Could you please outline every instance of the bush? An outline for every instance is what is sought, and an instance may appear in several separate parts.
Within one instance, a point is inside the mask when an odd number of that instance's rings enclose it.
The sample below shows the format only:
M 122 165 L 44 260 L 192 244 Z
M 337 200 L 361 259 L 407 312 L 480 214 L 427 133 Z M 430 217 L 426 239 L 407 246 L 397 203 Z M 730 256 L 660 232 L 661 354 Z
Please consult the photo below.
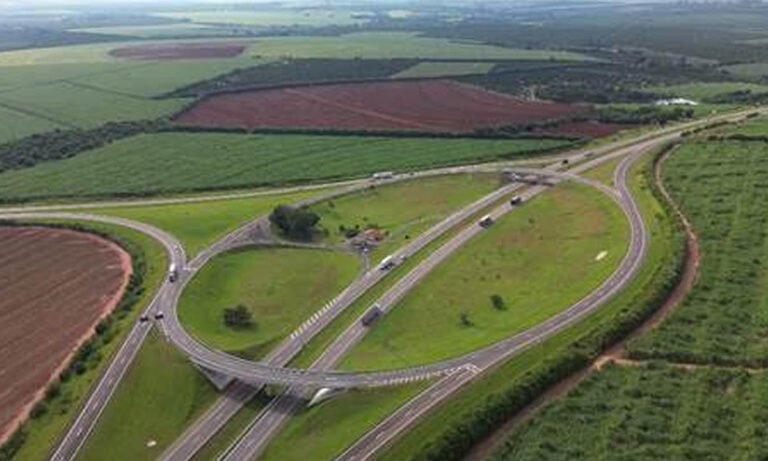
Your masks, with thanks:
M 225 325 L 231 328 L 242 329 L 250 327 L 253 325 L 252 314 L 247 307 L 239 303 L 237 306 L 224 309 L 223 316 L 223 320 Z
M 494 294 L 490 296 L 490 297 L 493 307 L 498 310 L 504 310 L 506 309 L 506 305 L 504 300 L 501 295 L 495 294 Z

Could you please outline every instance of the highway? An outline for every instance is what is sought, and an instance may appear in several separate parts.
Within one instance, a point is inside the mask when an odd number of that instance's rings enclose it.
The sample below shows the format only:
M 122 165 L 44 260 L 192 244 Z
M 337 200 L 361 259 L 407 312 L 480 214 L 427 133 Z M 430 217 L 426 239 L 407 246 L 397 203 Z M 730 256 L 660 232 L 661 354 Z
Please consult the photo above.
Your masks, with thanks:
M 241 360 L 229 362 L 233 357 L 213 351 L 198 343 L 181 329 L 175 314 L 175 306 L 185 282 L 213 256 L 232 247 L 247 243 L 250 233 L 263 224 L 263 219 L 252 222 L 229 235 L 204 251 L 188 265 L 181 245 L 169 234 L 147 225 L 124 219 L 77 213 L 57 213 L 23 208 L 0 210 L 0 217 L 6 219 L 22 219 L 53 218 L 90 220 L 125 226 L 150 235 L 164 245 L 171 260 L 183 269 L 180 283 L 163 283 L 154 299 L 147 308 L 147 312 L 162 311 L 174 321 L 164 323 L 164 328 L 174 342 L 195 360 L 215 370 L 226 372 L 257 385 L 268 382 L 315 387 L 349 387 L 388 385 L 411 380 L 415 375 L 424 378 L 439 375 L 459 376 L 476 369 L 476 362 L 487 356 L 498 357 L 518 344 L 530 343 L 530 335 L 549 335 L 561 328 L 551 319 L 541 325 L 541 331 L 527 331 L 516 341 L 517 336 L 509 340 L 454 360 L 422 367 L 376 373 L 346 373 L 306 370 L 292 370 L 263 363 L 255 363 Z M 136 323 L 123 343 L 104 374 L 95 386 L 77 418 L 68 430 L 52 457 L 56 460 L 71 460 L 84 441 L 139 348 L 150 327 L 148 323 Z M 332 302 L 320 315 L 302 326 L 288 341 L 309 337 L 329 323 L 335 310 Z M 642 144 L 645 138 L 655 143 L 668 136 L 646 135 L 623 145 Z M 444 169 L 445 172 L 484 171 L 494 168 L 487 166 Z M 598 296 L 605 296 L 619 289 L 621 280 L 616 280 L 613 285 L 603 286 Z M 571 307 L 562 314 L 572 317 L 566 323 L 570 323 L 580 314 Z M 594 151 L 602 153 L 616 149 L 614 144 Z M 629 195 L 621 193 L 621 201 L 634 204 Z M 367 186 L 354 183 L 345 193 Z M 274 353 L 275 364 L 285 358 L 279 353 Z M 354 289 L 349 289 L 340 296 L 354 296 Z M 738 117 L 737 113 L 717 118 Z M 678 131 L 688 127 L 680 126 Z M 409 177 L 427 174 L 420 173 Z
M 376 452 L 394 440 L 425 414 L 442 403 L 474 378 L 476 373 L 462 372 L 446 376 L 403 405 L 359 439 L 336 458 L 336 461 L 362 461 L 372 459 Z M 634 162 L 647 150 L 648 146 L 641 146 L 636 152 L 621 161 L 614 173 L 614 182 L 624 200 L 628 200 L 634 209 L 633 214 L 636 218 L 631 221 L 633 227 L 644 225 L 627 183 L 628 171 Z M 647 235 L 645 231 L 638 233 L 632 233 L 630 247 L 626 257 L 635 261 L 619 280 L 628 281 L 640 265 L 647 246 Z M 475 363 L 477 374 L 489 370 L 508 357 L 510 353 L 503 353 L 496 357 L 490 357 L 485 361 L 479 361 Z M 616 293 L 624 284 L 612 283 L 604 283 L 595 293 L 602 291 Z M 543 337 L 531 336 L 532 343 L 542 341 Z M 551 328 L 562 329 L 568 325 L 557 326 L 552 324 Z M 589 311 L 578 314 L 573 314 L 573 318 L 585 315 Z M 593 304 L 590 310 L 594 310 L 598 306 Z

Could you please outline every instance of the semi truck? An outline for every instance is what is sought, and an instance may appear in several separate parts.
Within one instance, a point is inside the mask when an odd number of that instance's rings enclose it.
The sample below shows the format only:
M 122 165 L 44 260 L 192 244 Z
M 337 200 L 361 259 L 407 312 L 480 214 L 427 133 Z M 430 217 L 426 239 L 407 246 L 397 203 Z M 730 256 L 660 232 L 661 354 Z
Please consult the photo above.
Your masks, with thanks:
M 379 269 L 383 271 L 387 270 L 395 266 L 395 259 L 393 255 L 389 255 L 384 258 L 379 264 Z
M 372 179 L 375 180 L 380 180 L 393 179 L 395 175 L 394 172 L 390 171 L 383 171 L 381 172 L 377 172 L 372 175 Z

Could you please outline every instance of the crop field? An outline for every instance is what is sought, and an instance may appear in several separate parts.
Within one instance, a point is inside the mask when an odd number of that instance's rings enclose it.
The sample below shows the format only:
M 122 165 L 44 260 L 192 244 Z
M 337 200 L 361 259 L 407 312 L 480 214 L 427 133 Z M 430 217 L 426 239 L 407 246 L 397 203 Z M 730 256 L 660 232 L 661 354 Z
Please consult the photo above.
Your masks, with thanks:
M 500 176 L 490 174 L 476 174 L 474 175 L 451 175 L 407 181 L 379 187 L 318 204 L 312 208 L 321 218 L 320 226 L 325 229 L 332 243 L 343 243 L 346 239 L 341 229 L 357 229 L 376 228 L 386 235 L 373 253 L 375 261 L 407 243 L 409 238 L 415 237 L 451 213 L 491 192 L 500 185 Z
M 761 459 L 768 455 L 768 443 L 764 433 L 764 423 L 768 416 L 768 378 L 764 372 L 752 374 L 737 370 L 700 369 L 691 371 L 664 367 L 619 368 L 610 366 L 583 383 L 565 398 L 552 404 L 508 441 L 505 447 L 493 457 L 493 461 L 522 460 L 578 460 L 739 459 Z
M 482 127 L 517 124 L 578 114 L 584 111 L 583 107 L 573 105 L 523 100 L 450 81 L 403 81 L 302 87 L 220 95 L 204 100 L 178 116 L 175 121 L 186 125 L 285 128 L 305 128 L 347 130 L 447 132 L 469 132 Z
M 201 270 L 185 289 L 179 304 L 179 318 L 191 334 L 213 347 L 252 358 L 259 358 L 330 300 L 354 279 L 361 267 L 359 260 L 352 254 L 328 250 L 276 248 L 252 248 L 223 254 L 216 257 Z M 243 304 L 253 314 L 253 325 L 243 328 L 227 327 L 223 320 L 224 310 Z
M 722 128 L 722 134 L 727 135 L 736 135 L 760 137 L 764 137 L 768 135 L 768 118 L 763 116 L 759 117 L 753 118 L 734 125 L 728 125 Z
M 483 62 L 421 62 L 404 71 L 393 76 L 393 78 L 416 78 L 478 74 L 484 74 L 491 71 L 496 65 L 495 63 Z
M 688 98 L 699 102 L 706 101 L 711 98 L 728 93 L 739 91 L 750 91 L 753 93 L 764 93 L 768 92 L 768 85 L 764 85 L 752 83 L 736 82 L 723 82 L 701 83 L 696 83 L 662 86 L 647 88 L 647 90 L 667 95 Z
M 269 26 L 311 26 L 352 25 L 365 22 L 364 18 L 354 17 L 360 12 L 349 10 L 318 8 L 296 9 L 283 8 L 274 10 L 253 11 L 238 9 L 220 9 L 215 10 L 185 11 L 178 11 L 154 13 L 155 16 L 181 20 L 187 20 L 193 23 L 233 25 Z
M 699 237 L 702 255 L 697 283 L 687 298 L 658 329 L 637 341 L 631 348 L 632 356 L 660 358 L 684 362 L 753 365 L 768 364 L 768 344 L 765 340 L 768 330 L 768 316 L 765 308 L 768 297 L 767 271 L 765 266 L 768 219 L 764 207 L 768 194 L 768 144 L 761 142 L 702 142 L 687 143 L 673 153 L 665 165 L 664 179 L 670 192 L 691 221 Z
M 119 58 L 138 60 L 196 59 L 231 58 L 239 56 L 247 47 L 247 43 L 229 42 L 220 42 L 172 43 L 168 44 L 158 43 L 143 45 L 136 45 L 119 48 L 114 49 L 110 51 L 110 55 Z
M 0 104 L 0 144 L 7 142 L 11 142 L 23 137 L 33 134 L 63 128 L 63 126 L 51 120 L 47 120 L 33 116 L 28 114 L 4 107 Z
M 3 295 L 0 301 L 0 335 L 3 347 L 0 353 L 0 360 L 3 364 L 0 386 L 5 391 L 0 394 L 0 435 L 12 427 L 20 415 L 29 410 L 29 406 L 80 343 L 90 336 L 95 325 L 115 307 L 127 283 L 130 272 L 130 257 L 112 243 L 92 235 L 65 230 L 56 230 L 34 227 L 0 227 L 0 278 L 3 282 Z
M 474 239 L 436 268 L 395 307 L 382 318 L 344 360 L 341 366 L 345 369 L 375 369 L 408 366 L 436 361 L 468 352 L 519 332 L 546 319 L 584 296 L 597 286 L 613 271 L 625 252 L 628 229 L 622 211 L 608 198 L 584 185 L 561 185 L 510 213 Z M 491 298 L 495 295 L 501 298 L 501 305 L 495 305 Z M 424 331 L 430 331 L 430 341 L 424 341 Z
M 762 78 L 768 74 L 768 63 L 764 62 L 759 62 L 757 63 L 748 63 L 725 66 L 723 69 L 740 78 L 749 79 L 758 79 Z
M 88 210 L 93 213 L 123 217 L 150 224 L 167 231 L 173 235 L 181 242 L 189 256 L 193 257 L 201 250 L 226 234 L 248 221 L 271 212 L 274 207 L 280 204 L 291 204 L 320 193 L 320 191 L 308 191 L 278 194 L 279 193 L 244 198 L 204 201 L 178 204 L 130 206 Z
M 227 31 L 217 27 L 201 24 L 188 23 L 175 23 L 152 25 L 118 26 L 110 26 L 94 27 L 75 29 L 69 29 L 73 32 L 82 32 L 94 34 L 117 35 L 135 38 L 153 39 L 170 38 L 189 36 L 226 35 Z
M 307 453 L 312 453 L 313 459 L 333 459 L 377 423 L 410 399 L 426 388 L 428 383 L 417 383 L 397 387 L 362 390 L 350 390 L 328 401 L 313 407 L 303 409 L 300 414 L 290 419 L 284 428 L 267 447 L 260 459 L 267 461 L 301 461 L 306 460 Z
M 384 170 L 405 171 L 480 161 L 521 158 L 541 152 L 570 145 L 568 141 L 543 139 L 499 140 L 310 136 L 253 135 L 209 133 L 162 133 L 132 137 L 64 160 L 39 164 L 32 168 L 10 171 L 0 174 L 0 198 L 10 200 L 87 196 L 142 195 L 198 190 L 275 185 L 361 176 Z
M 154 460 L 176 439 L 191 422 L 215 400 L 218 393 L 196 367 L 155 329 L 149 335 L 120 385 L 100 418 L 99 423 L 78 456 L 78 460 L 103 460 L 105 453 L 110 453 L 110 459 L 117 461 Z

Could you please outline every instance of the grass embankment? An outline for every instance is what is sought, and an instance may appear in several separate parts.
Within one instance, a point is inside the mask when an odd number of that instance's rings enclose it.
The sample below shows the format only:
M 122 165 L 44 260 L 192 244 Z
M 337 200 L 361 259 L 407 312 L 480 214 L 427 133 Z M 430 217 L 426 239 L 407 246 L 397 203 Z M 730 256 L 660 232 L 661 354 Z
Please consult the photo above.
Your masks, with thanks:
M 360 269 L 359 260 L 352 254 L 326 250 L 283 248 L 246 248 L 217 256 L 204 267 L 187 286 L 180 300 L 178 311 L 180 319 L 190 333 L 212 347 L 255 359 L 260 357 L 330 300 L 354 279 Z M 224 310 L 239 304 L 246 306 L 253 316 L 253 325 L 245 328 L 230 328 L 223 323 Z
M 471 383 L 416 424 L 402 437 L 380 455 L 379 459 L 386 461 L 425 460 L 459 460 L 471 447 L 493 431 L 547 388 L 587 364 L 605 347 L 631 330 L 663 301 L 666 293 L 675 282 L 682 259 L 684 244 L 681 233 L 649 189 L 646 163 L 632 170 L 630 183 L 637 198 L 650 235 L 649 247 L 645 262 L 637 275 L 623 291 L 601 309 L 586 319 L 507 361 L 494 370 Z
M 90 213 L 117 216 L 147 223 L 167 231 L 176 237 L 182 243 L 190 258 L 194 257 L 197 253 L 216 240 L 248 221 L 262 215 L 270 213 L 274 207 L 280 204 L 291 204 L 323 192 L 321 190 L 269 195 L 241 198 L 178 204 L 122 207 L 86 210 Z
M 307 459 L 307 453 L 311 453 L 312 459 L 325 460 L 333 459 L 368 430 L 400 406 L 426 388 L 429 383 L 417 383 L 397 387 L 347 391 L 341 395 L 310 408 L 305 408 L 297 415 L 289 420 L 277 436 L 267 447 L 260 459 L 267 461 L 302 461 Z
M 768 376 L 764 373 L 750 374 L 743 371 L 703 369 L 685 370 L 656 365 L 649 367 L 608 367 L 585 381 L 566 398 L 556 401 L 508 441 L 506 446 L 493 457 L 493 461 L 520 460 L 603 460 L 762 459 L 768 452 L 768 440 L 765 436 L 765 422 L 768 418 Z
M 624 215 L 613 200 L 584 185 L 563 184 L 525 204 L 487 229 L 436 268 L 369 332 L 340 365 L 346 369 L 394 368 L 432 362 L 468 352 L 519 332 L 538 323 L 570 305 L 594 289 L 613 272 L 626 251 L 628 228 Z M 501 296 L 502 304 L 494 306 L 492 295 Z M 430 331 L 428 342 L 424 340 L 424 331 Z
M 105 453 L 110 453 L 110 460 L 155 460 L 208 405 L 216 399 L 217 392 L 198 369 L 154 328 L 146 340 L 101 417 L 98 424 L 77 458 L 84 461 L 104 459 Z
M 51 198 L 145 195 L 201 190 L 227 189 L 335 179 L 367 175 L 375 171 L 390 170 L 403 171 L 508 158 L 518 158 L 569 145 L 568 141 L 549 139 L 500 140 L 293 135 L 258 135 L 211 133 L 159 133 L 131 137 L 62 161 L 43 163 L 27 169 L 6 172 L 0 175 L 0 200 L 23 200 Z
M 370 227 L 378 229 L 386 235 L 378 247 L 371 252 L 374 262 L 401 247 L 433 225 L 464 206 L 488 194 L 501 185 L 500 175 L 494 174 L 469 174 L 467 175 L 450 175 L 406 181 L 384 186 L 380 186 L 316 205 L 311 209 L 321 216 L 320 226 L 326 231 L 330 241 L 334 243 L 343 243 L 346 239 L 341 228 L 365 230 Z
M 765 262 L 768 257 L 768 216 L 765 212 L 765 204 L 768 199 L 768 143 L 732 141 L 695 141 L 683 145 L 672 154 L 665 165 L 664 179 L 670 192 L 692 224 L 699 237 L 702 256 L 698 281 L 688 297 L 657 330 L 637 341 L 631 348 L 632 356 L 640 358 L 661 358 L 673 361 L 760 366 L 768 365 L 768 343 L 765 339 L 768 332 L 768 266 Z
M 161 245 L 149 237 L 132 230 L 104 224 L 87 222 L 45 220 L 59 224 L 83 226 L 88 229 L 110 236 L 126 248 L 132 256 L 135 272 L 138 268 L 143 275 L 142 287 L 130 311 L 116 312 L 113 316 L 115 320 L 110 329 L 111 333 L 97 339 L 98 345 L 95 354 L 91 354 L 85 362 L 82 373 L 76 373 L 59 386 L 59 395 L 47 401 L 48 411 L 38 417 L 27 422 L 23 428 L 24 442 L 13 459 L 17 461 L 37 461 L 46 457 L 79 409 L 93 384 L 109 363 L 108 357 L 118 348 L 127 334 L 133 321 L 151 300 L 159 283 L 163 280 L 167 266 L 165 252 Z

